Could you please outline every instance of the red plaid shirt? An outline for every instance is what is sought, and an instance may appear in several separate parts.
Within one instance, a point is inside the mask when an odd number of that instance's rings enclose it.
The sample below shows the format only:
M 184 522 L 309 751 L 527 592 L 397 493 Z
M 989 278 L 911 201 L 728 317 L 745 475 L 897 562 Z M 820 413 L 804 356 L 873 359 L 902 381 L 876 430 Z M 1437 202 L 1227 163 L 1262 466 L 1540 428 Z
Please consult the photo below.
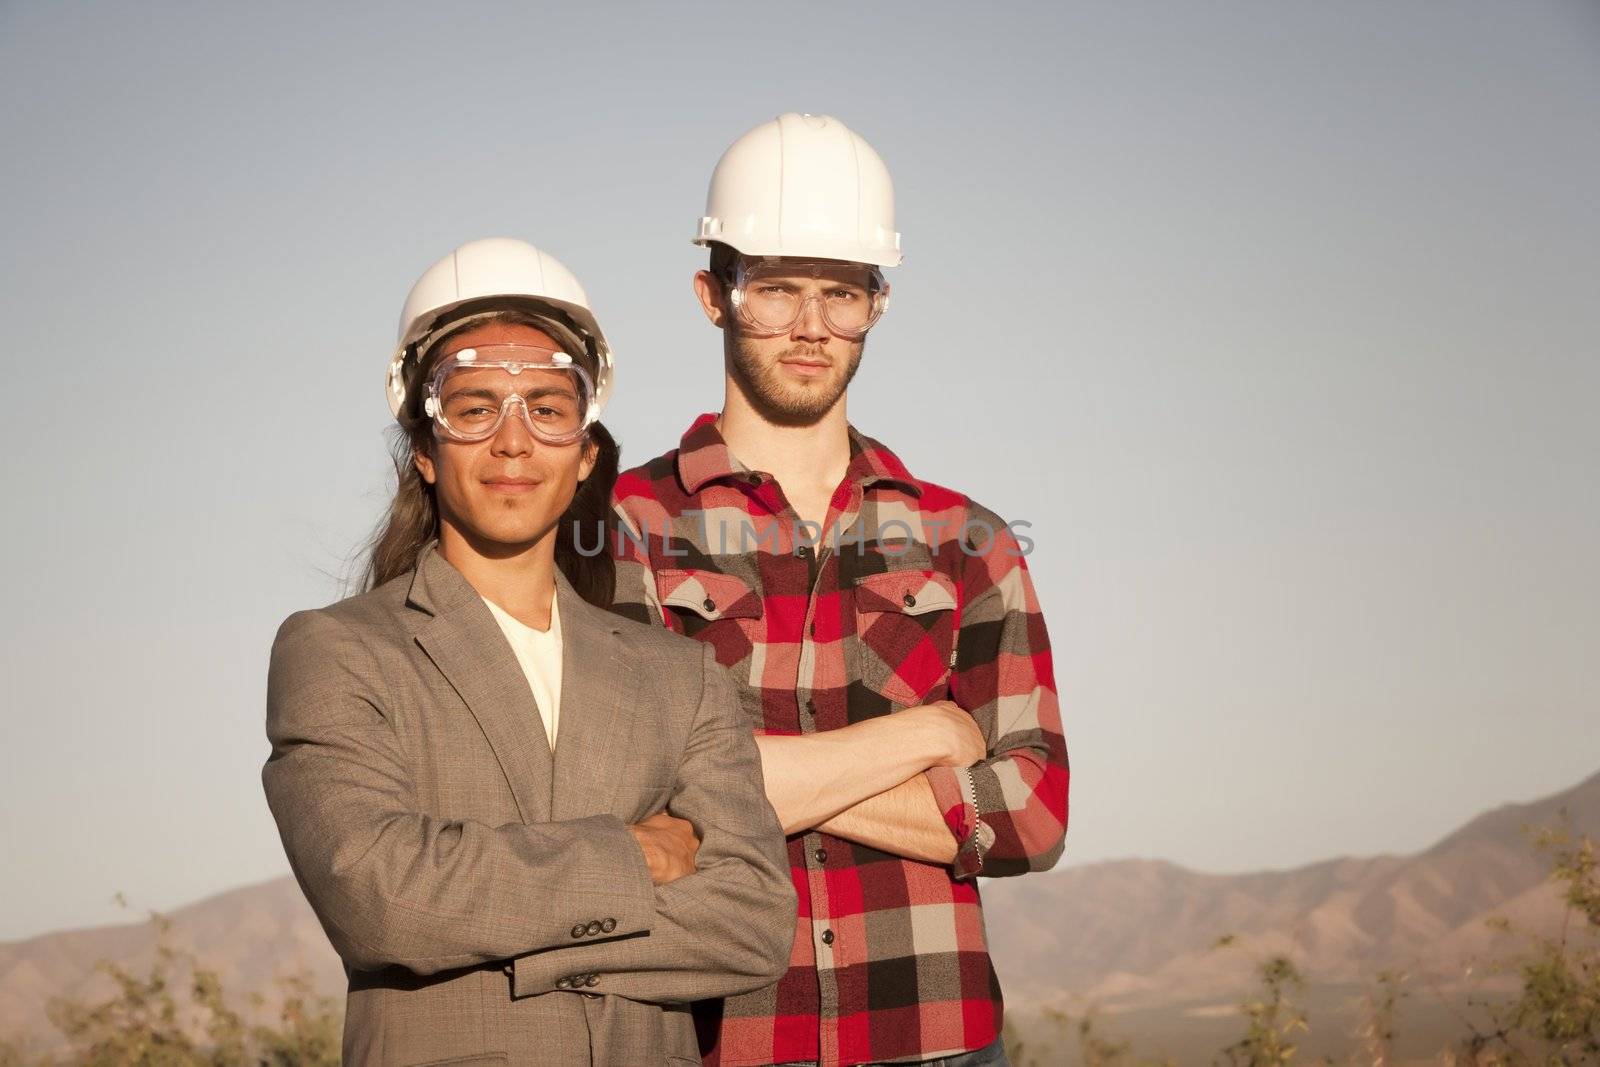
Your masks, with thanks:
M 775 480 L 738 463 L 708 413 L 695 421 L 676 450 L 620 476 L 614 502 L 622 528 L 609 544 L 617 559 L 617 612 L 707 641 L 740 682 L 747 712 L 758 730 L 773 734 L 809 734 L 944 698 L 971 712 L 986 736 L 989 757 L 971 768 L 933 768 L 925 773 L 960 849 L 951 868 L 905 859 L 815 830 L 789 836 L 788 852 L 800 904 L 788 974 L 771 988 L 695 1007 L 707 1064 L 752 1065 L 798 1060 L 835 1064 L 921 1060 L 982 1048 L 999 1035 L 1003 1000 L 986 946 L 976 875 L 1012 875 L 1051 867 L 1063 849 L 1069 775 L 1045 626 L 1017 538 L 1003 521 L 965 496 L 914 478 L 889 450 L 850 429 L 850 466 L 831 498 L 823 535 L 803 528 Z

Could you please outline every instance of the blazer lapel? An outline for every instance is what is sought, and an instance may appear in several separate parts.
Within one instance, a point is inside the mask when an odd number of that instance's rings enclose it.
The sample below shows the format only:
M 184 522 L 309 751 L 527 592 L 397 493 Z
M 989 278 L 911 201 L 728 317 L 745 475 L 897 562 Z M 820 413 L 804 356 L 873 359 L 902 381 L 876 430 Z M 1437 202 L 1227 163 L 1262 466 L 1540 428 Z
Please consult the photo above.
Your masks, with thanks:
M 408 602 L 433 616 L 416 635 L 416 640 L 472 712 L 499 762 L 525 824 L 550 820 L 550 785 L 554 771 L 550 750 L 529 685 L 506 639 L 482 599 L 459 572 L 430 548 L 419 559 Z
M 556 578 L 556 595 L 563 628 L 561 704 L 559 732 L 556 739 L 551 810 L 554 820 L 577 818 L 608 810 L 625 762 L 616 747 L 619 738 L 625 738 L 636 695 L 636 675 L 623 650 L 620 619 L 584 601 L 558 571 Z

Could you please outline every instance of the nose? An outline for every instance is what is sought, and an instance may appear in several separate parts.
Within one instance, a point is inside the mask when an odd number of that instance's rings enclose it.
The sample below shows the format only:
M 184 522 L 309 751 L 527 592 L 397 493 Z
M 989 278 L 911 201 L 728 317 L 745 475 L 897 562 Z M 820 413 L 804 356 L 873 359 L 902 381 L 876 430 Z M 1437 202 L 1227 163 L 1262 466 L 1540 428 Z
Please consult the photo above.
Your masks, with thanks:
M 525 403 L 520 396 L 507 397 L 502 420 L 491 440 L 491 451 L 494 455 L 506 457 L 521 457 L 531 455 L 534 448 L 534 439 L 528 424 L 528 416 Z
M 802 306 L 800 314 L 791 332 L 791 336 L 796 340 L 819 342 L 826 342 L 832 334 L 824 318 L 821 301 L 815 294 L 806 298 Z

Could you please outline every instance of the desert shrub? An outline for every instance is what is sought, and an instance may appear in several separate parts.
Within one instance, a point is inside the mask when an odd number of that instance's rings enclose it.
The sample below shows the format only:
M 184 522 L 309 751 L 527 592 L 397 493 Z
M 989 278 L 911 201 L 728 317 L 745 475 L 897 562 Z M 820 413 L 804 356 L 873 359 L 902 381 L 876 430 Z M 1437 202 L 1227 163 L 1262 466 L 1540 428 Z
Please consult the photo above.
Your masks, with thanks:
M 1256 972 L 1261 989 L 1240 1003 L 1239 1009 L 1246 1022 L 1245 1034 L 1221 1051 L 1214 1062 L 1228 1064 L 1232 1067 L 1283 1067 L 1291 1062 L 1297 1051 L 1294 1034 L 1308 1030 L 1307 1017 L 1293 999 L 1304 989 L 1305 980 L 1297 968 L 1285 955 L 1275 954 L 1257 961 Z M 1232 935 L 1225 935 L 1213 946 L 1217 948 L 1238 946 L 1238 939 Z
M 203 966 L 193 953 L 173 947 L 170 919 L 152 914 L 156 940 L 154 960 L 144 974 L 105 960 L 96 963 L 96 970 L 112 979 L 114 993 L 93 1003 L 66 997 L 53 999 L 46 1009 L 49 1020 L 67 1041 L 67 1052 L 35 1060 L 14 1043 L 0 1044 L 0 1067 L 305 1067 L 338 1067 L 342 1016 L 334 998 L 314 994 L 306 975 L 290 975 L 277 980 L 282 1002 L 275 1021 L 251 1022 L 232 1005 L 217 972 Z M 250 1008 L 259 1013 L 267 1002 L 259 992 L 249 997 Z
M 1550 856 L 1550 879 L 1560 885 L 1566 908 L 1560 933 L 1552 938 L 1516 930 L 1506 919 L 1491 920 L 1502 933 L 1522 936 L 1526 949 L 1506 966 L 1520 976 L 1520 993 L 1507 1004 L 1483 1004 L 1493 1021 L 1488 1028 L 1471 1027 L 1471 1033 L 1452 1051 L 1454 1062 L 1486 1067 L 1533 1065 L 1561 1067 L 1600 1063 L 1600 861 L 1594 840 L 1586 834 L 1576 834 L 1564 810 L 1557 826 L 1532 830 L 1535 847 Z
M 1361 1043 L 1361 1050 L 1372 1067 L 1390 1067 L 1397 1033 L 1401 1001 L 1409 995 L 1404 986 L 1407 977 L 1403 972 L 1387 969 L 1379 972 L 1365 996 L 1363 1020 L 1355 1035 Z

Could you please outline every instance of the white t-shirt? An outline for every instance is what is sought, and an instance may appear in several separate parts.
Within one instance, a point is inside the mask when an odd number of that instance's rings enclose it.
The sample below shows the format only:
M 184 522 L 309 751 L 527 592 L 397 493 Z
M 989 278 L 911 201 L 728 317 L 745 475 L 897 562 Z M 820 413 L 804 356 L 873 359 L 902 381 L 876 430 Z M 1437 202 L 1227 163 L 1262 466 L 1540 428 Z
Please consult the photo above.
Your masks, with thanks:
M 541 715 L 550 748 L 554 750 L 558 731 L 562 674 L 562 636 L 556 598 L 552 595 L 549 630 L 541 631 L 524 624 L 485 598 L 485 602 L 505 635 L 524 673 Z

